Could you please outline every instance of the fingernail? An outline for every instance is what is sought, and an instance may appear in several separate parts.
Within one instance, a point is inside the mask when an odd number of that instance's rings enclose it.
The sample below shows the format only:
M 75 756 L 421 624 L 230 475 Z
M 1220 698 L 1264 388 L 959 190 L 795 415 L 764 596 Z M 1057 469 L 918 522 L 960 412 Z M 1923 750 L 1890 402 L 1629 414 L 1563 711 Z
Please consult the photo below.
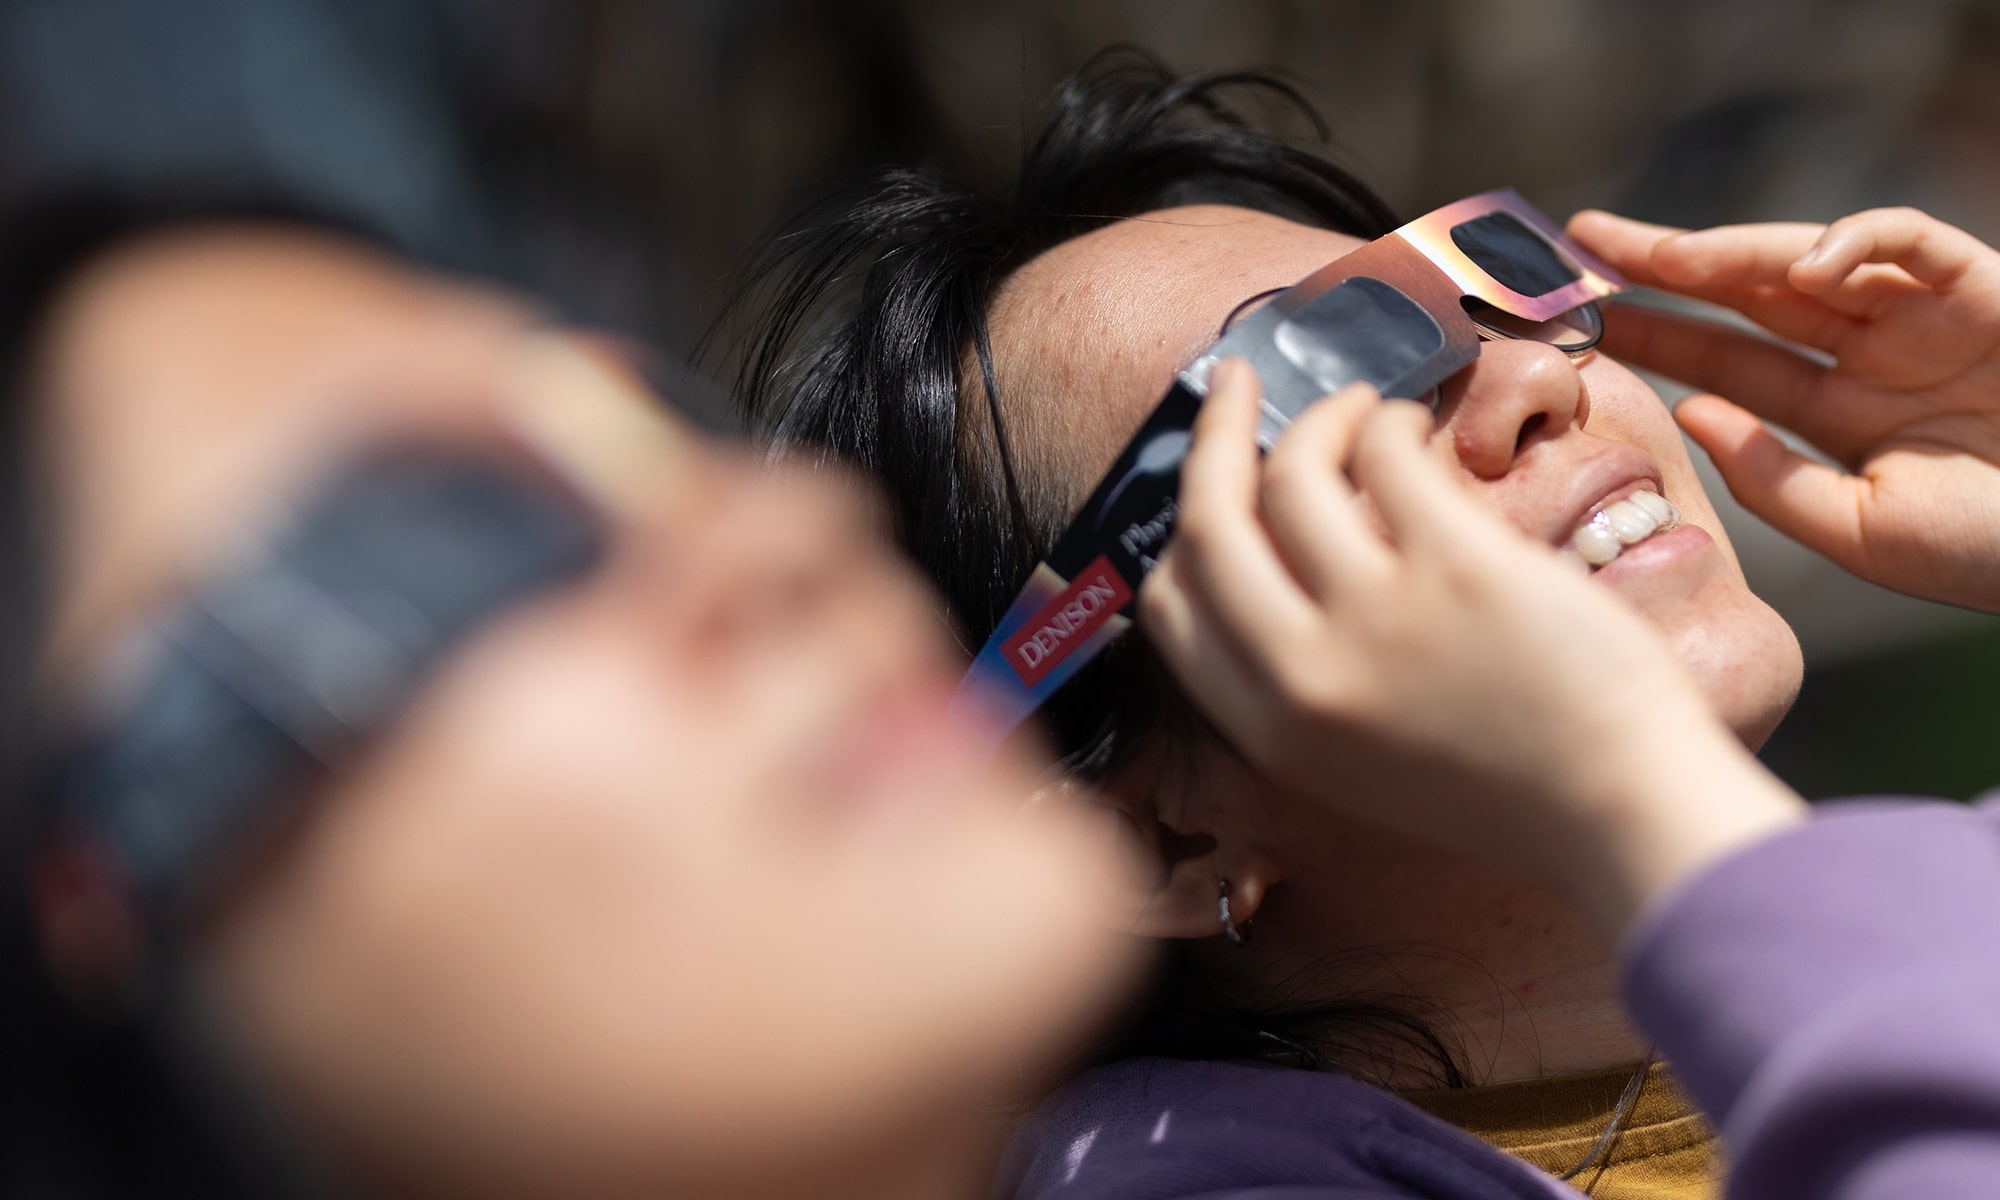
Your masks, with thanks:
M 1794 268 L 1808 268 L 1824 256 L 1824 244 L 1816 243 L 1793 263 Z

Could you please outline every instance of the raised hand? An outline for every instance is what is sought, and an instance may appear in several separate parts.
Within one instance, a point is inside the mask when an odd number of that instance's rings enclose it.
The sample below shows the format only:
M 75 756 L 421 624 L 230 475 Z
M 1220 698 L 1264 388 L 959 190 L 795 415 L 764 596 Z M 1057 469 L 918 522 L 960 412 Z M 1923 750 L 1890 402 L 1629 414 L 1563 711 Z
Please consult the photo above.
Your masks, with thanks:
M 1863 578 L 1923 597 L 2000 612 L 2000 254 L 1970 235 L 1911 208 L 1869 210 L 1829 224 L 1755 224 L 1686 232 L 1596 212 L 1579 213 L 1569 233 L 1635 282 L 1727 306 L 1781 337 L 1831 358 L 1831 365 L 1736 330 L 1630 305 L 1609 312 L 1604 351 L 1702 389 L 1675 410 L 1682 427 L 1709 453 L 1736 498 L 1768 523 Z M 1846 470 L 1833 469 L 1790 450 L 1762 423 L 1764 419 L 1797 433 Z
M 1141 593 L 1143 626 L 1192 694 L 1242 753 L 1274 779 L 1354 815 L 1541 880 L 1614 935 L 1647 898 L 1693 867 L 1798 816 L 1797 799 L 1768 777 L 1721 724 L 1658 632 L 1618 599 L 1478 505 L 1425 448 L 1431 418 L 1420 405 L 1381 402 L 1364 384 L 1314 405 L 1261 461 L 1255 442 L 1258 386 L 1249 365 L 1234 359 L 1217 366 L 1184 467 L 1177 538 Z M 1359 776 L 1388 783 L 1357 789 Z

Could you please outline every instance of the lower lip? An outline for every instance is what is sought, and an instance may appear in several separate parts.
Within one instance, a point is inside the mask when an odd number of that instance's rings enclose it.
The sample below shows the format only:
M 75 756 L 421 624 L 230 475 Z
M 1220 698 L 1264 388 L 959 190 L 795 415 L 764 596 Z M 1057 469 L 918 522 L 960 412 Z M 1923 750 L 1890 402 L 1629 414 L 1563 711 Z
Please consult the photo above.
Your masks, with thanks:
M 1613 585 L 1627 577 L 1653 573 L 1670 567 L 1716 545 L 1711 536 L 1698 525 L 1683 522 L 1672 530 L 1655 534 L 1640 542 L 1624 549 L 1618 557 L 1593 573 L 1593 577 Z

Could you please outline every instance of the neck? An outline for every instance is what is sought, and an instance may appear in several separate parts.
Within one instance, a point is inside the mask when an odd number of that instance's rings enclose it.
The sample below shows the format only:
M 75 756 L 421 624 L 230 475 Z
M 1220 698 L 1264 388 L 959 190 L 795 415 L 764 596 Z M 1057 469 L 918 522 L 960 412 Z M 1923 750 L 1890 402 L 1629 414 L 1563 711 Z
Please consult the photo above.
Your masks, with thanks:
M 996 1170 L 1027 1098 L 1010 1092 L 973 1100 L 959 1094 L 921 1109 L 912 1111 L 893 1133 L 867 1145 L 849 1141 L 813 1158 L 808 1170 L 789 1169 L 768 1191 L 755 1192 L 755 1197 L 789 1198 L 806 1195 L 833 1200 L 975 1200 L 988 1194 Z M 736 1177 L 715 1188 L 701 1188 L 673 1194 L 753 1196 Z
M 985 1103 L 977 1114 L 964 1111 L 954 1101 L 933 1112 L 914 1112 L 891 1136 L 822 1140 L 816 1144 L 778 1143 L 753 1160 L 732 1149 L 712 1162 L 690 1163 L 684 1153 L 656 1146 L 632 1147 L 632 1156 L 615 1161 L 600 1152 L 581 1158 L 495 1161 L 487 1154 L 469 1160 L 416 1150 L 388 1155 L 346 1151 L 342 1179 L 361 1184 L 364 1192 L 392 1197 L 585 1196 L 599 1197 L 728 1196 L 735 1200 L 791 1200 L 802 1195 L 821 1200 L 976 1200 L 989 1194 L 992 1178 L 1021 1111 L 1016 1097 L 1008 1097 L 1004 1108 Z
M 1623 1013 L 1614 953 L 1552 894 L 1480 864 L 1429 849 L 1365 826 L 1328 823 L 1295 842 L 1297 868 L 1269 892 L 1256 918 L 1256 937 L 1250 952 L 1203 946 L 1214 968 L 1236 977 L 1244 996 L 1282 994 L 1299 1001 L 1352 999 L 1376 1001 L 1420 1021 L 1450 1049 L 1458 1067 L 1472 1084 L 1496 1083 L 1602 1069 L 1640 1060 L 1646 1047 Z M 1395 1089 L 1436 1086 L 1436 1069 L 1391 1049 L 1377 1062 L 1356 1064 Z

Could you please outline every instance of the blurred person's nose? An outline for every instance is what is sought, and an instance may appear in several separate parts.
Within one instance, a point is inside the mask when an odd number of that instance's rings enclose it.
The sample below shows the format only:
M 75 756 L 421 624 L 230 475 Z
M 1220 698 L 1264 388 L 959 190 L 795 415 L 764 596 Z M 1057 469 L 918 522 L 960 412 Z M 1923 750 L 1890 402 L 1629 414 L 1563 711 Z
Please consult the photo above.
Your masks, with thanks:
M 712 441 L 671 416 L 629 375 L 584 339 L 538 337 L 518 355 L 512 413 L 517 427 L 598 502 L 617 530 L 625 599 L 637 608 L 649 633 L 675 648 L 670 658 L 686 667 L 731 671 L 762 659 L 785 658 L 787 676 L 804 679 L 810 658 L 828 658 L 850 688 L 940 669 L 948 657 L 942 622 L 911 568 L 895 559 L 864 485 L 835 469 L 769 461 L 738 447 Z M 927 625 L 939 631 L 935 638 L 911 637 L 910 629 Z
M 682 480 L 665 488 L 654 518 L 628 528 L 635 557 L 644 563 L 640 585 L 650 599 L 658 628 L 688 655 L 716 666 L 771 656 L 783 657 L 805 678 L 809 659 L 829 658 L 852 686 L 941 667 L 948 657 L 942 622 L 915 574 L 897 559 L 881 530 L 864 485 L 836 471 L 757 461 L 728 451 L 709 449 L 681 458 Z M 912 637 L 911 629 L 935 626 L 936 638 Z
M 784 633 L 818 621 L 848 601 L 848 592 L 865 584 L 857 560 L 874 561 L 858 501 L 844 486 L 796 469 L 729 463 L 709 466 L 710 498 L 699 509 L 701 561 L 689 564 L 699 575 L 684 582 L 701 596 L 693 632 L 719 643 Z
M 1542 343 L 1519 340 L 1485 342 L 1478 362 L 1444 385 L 1441 426 L 1449 435 L 1459 465 L 1478 478 L 1490 480 L 1504 476 L 1524 452 L 1539 441 L 1557 439 L 1588 418 L 1588 394 L 1575 362 L 1558 349 Z

